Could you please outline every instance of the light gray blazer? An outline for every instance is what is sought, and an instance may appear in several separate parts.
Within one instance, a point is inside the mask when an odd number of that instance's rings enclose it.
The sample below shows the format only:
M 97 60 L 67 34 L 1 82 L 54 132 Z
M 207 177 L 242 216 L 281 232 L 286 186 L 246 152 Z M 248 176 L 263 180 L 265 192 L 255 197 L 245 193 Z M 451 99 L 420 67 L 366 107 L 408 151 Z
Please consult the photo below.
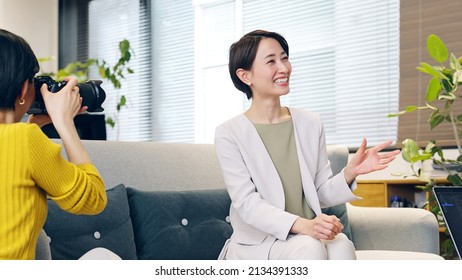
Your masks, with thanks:
M 229 243 L 243 244 L 242 257 L 246 259 L 267 259 L 271 247 L 276 239 L 287 240 L 290 229 L 298 216 L 292 214 L 285 211 L 285 202 L 282 184 L 276 169 L 259 135 L 254 126 L 244 114 L 240 114 L 216 128 L 215 139 L 216 152 L 226 186 L 232 201 L 230 209 L 230 218 L 233 229 L 233 234 L 224 247 L 220 259 L 225 255 Z M 318 216 L 321 212 L 321 208 L 336 205 L 358 199 L 352 192 L 356 187 L 356 181 L 349 187 L 344 178 L 344 169 L 337 175 L 333 177 L 327 155 L 323 125 L 318 115 L 301 109 L 289 108 L 293 121 L 296 145 L 301 173 L 304 194 L 310 207 Z

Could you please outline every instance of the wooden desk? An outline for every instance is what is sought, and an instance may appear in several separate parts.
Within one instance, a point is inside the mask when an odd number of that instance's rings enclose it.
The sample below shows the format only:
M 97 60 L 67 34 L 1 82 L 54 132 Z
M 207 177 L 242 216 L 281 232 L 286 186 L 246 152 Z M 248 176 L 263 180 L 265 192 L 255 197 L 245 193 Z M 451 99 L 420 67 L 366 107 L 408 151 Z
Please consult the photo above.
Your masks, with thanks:
M 427 193 L 417 187 L 420 186 L 425 186 L 426 182 L 415 179 L 393 179 L 389 180 L 357 180 L 357 189 L 353 192 L 364 199 L 351 202 L 354 206 L 377 207 L 389 207 L 392 196 L 399 196 L 409 201 L 414 205 L 425 202 L 428 198 L 428 193 Z M 443 184 L 447 183 L 446 179 L 437 179 L 437 183 Z

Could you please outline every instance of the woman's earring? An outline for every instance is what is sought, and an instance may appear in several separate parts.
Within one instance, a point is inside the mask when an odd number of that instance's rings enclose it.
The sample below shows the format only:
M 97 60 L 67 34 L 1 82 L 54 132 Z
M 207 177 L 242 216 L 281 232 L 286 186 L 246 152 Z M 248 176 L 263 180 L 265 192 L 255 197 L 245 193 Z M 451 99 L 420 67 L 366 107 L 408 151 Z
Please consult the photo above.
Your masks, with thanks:
M 19 105 L 24 105 L 25 103 L 25 99 L 21 99 L 20 101 L 19 99 Z

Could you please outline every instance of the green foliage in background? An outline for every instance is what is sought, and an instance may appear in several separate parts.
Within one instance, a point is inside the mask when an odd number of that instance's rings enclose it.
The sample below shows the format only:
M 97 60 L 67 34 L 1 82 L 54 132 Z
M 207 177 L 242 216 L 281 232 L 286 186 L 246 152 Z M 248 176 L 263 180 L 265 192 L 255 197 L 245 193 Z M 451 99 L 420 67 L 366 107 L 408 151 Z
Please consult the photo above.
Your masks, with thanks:
M 432 189 L 437 183 L 435 180 L 424 173 L 421 167 L 424 161 L 431 160 L 434 165 L 445 171 L 447 175 L 446 179 L 453 185 L 462 185 L 462 180 L 459 173 L 462 166 L 462 151 L 460 138 L 462 134 L 462 114 L 455 113 L 455 108 L 461 108 L 461 101 L 462 95 L 456 93 L 462 83 L 462 57 L 457 58 L 454 54 L 449 52 L 444 42 L 436 34 L 430 34 L 427 38 L 426 46 L 428 53 L 433 60 L 435 65 L 423 62 L 416 69 L 421 72 L 430 76 L 425 95 L 426 104 L 423 106 L 412 105 L 408 106 L 402 111 L 393 114 L 389 114 L 389 117 L 394 117 L 419 110 L 431 110 L 432 112 L 428 120 L 430 130 L 445 122 L 450 123 L 458 150 L 459 156 L 455 159 L 451 159 L 445 158 L 442 147 L 436 145 L 436 140 L 429 140 L 424 150 L 412 139 L 407 139 L 403 141 L 402 154 L 403 159 L 411 164 L 412 173 L 411 176 L 416 176 L 421 180 L 427 182 L 426 186 L 422 187 L 423 190 L 429 192 L 429 199 L 426 206 L 441 220 L 441 211 L 435 201 Z M 454 247 L 450 238 L 448 238 L 442 243 L 441 247 L 444 257 L 453 257 L 455 253 Z

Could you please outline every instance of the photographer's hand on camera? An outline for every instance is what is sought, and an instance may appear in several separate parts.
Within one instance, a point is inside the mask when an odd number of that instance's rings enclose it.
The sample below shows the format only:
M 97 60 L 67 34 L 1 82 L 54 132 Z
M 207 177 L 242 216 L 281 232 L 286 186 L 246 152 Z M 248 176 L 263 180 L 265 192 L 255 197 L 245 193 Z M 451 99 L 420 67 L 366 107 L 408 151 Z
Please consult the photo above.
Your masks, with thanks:
M 68 123 L 73 121 L 74 117 L 80 112 L 82 102 L 77 85 L 77 80 L 74 78 L 68 77 L 64 79 L 67 83 L 62 89 L 55 93 L 50 92 L 45 84 L 41 86 L 40 90 L 47 110 L 48 116 L 49 114 L 55 127 L 60 125 L 64 122 Z
M 80 96 L 76 78 L 68 77 L 64 79 L 67 83 L 62 89 L 55 93 L 50 92 L 45 84 L 42 85 L 40 89 L 46 108 L 49 117 L 60 137 L 66 150 L 69 161 L 70 161 L 76 164 L 91 163 L 91 160 L 81 143 L 74 122 L 74 117 L 78 114 L 86 111 L 87 107 L 82 105 L 82 99 Z M 46 120 L 46 115 L 42 115 L 41 117 L 37 116 L 35 117 L 42 122 Z
M 73 113 L 75 110 L 74 106 L 71 107 L 67 106 L 66 102 L 62 95 L 67 94 L 66 91 L 69 91 L 69 88 L 64 87 L 60 90 L 60 94 L 56 95 L 49 92 L 49 88 L 44 82 L 40 88 L 40 93 L 43 100 L 47 99 L 48 101 L 46 107 L 50 109 L 56 111 L 50 115 L 41 113 L 31 114 L 28 120 L 30 123 L 34 123 L 41 127 L 52 123 L 52 115 L 55 119 L 56 121 L 71 117 L 72 119 L 76 116 Z M 79 94 L 79 88 L 75 85 L 71 90 L 71 100 L 79 100 L 78 98 L 76 98 Z M 80 107 L 80 112 L 84 112 L 86 109 L 86 107 Z M 70 116 L 64 115 L 61 112 L 70 113 Z M 80 98 L 80 105 L 81 106 L 82 98 Z M 72 78 L 68 78 L 71 80 Z

